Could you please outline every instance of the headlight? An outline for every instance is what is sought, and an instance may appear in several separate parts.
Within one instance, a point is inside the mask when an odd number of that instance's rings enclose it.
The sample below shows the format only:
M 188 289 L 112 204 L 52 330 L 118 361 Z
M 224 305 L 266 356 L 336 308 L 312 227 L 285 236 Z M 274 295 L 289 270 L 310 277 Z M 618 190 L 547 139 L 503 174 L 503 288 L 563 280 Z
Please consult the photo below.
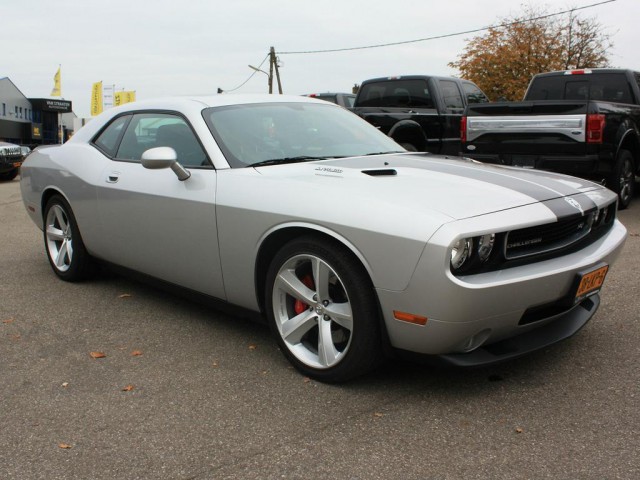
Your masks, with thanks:
M 451 265 L 454 270 L 458 269 L 466 262 L 469 257 L 473 247 L 473 238 L 462 238 L 456 242 L 452 249 L 451 256 Z
M 477 250 L 478 256 L 481 262 L 487 261 L 491 254 L 495 241 L 495 234 L 488 234 L 482 236 L 478 238 L 478 245 Z

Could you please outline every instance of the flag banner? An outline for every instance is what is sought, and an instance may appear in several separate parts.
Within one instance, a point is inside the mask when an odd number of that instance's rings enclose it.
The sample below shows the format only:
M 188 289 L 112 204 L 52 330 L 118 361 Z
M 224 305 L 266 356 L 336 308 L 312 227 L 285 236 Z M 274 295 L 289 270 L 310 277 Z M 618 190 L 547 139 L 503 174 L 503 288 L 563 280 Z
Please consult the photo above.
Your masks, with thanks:
M 59 67 L 55 75 L 54 76 L 54 86 L 51 92 L 51 96 L 56 97 L 60 97 L 61 95 L 61 68 Z
M 91 115 L 94 116 L 99 115 L 103 110 L 103 88 L 102 81 L 93 83 L 91 98 Z
M 114 105 L 117 106 L 136 101 L 136 91 L 122 91 L 120 92 L 115 92 L 114 97 Z

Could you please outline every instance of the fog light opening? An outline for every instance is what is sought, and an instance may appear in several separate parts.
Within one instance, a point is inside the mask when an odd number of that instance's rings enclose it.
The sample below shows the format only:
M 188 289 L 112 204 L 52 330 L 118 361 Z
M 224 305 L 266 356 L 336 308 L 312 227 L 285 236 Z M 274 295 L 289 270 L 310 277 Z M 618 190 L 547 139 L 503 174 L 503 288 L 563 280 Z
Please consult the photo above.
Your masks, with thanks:
M 490 329 L 485 329 L 469 338 L 463 345 L 460 352 L 466 353 L 470 352 L 482 346 L 486 342 L 490 335 L 492 330 Z

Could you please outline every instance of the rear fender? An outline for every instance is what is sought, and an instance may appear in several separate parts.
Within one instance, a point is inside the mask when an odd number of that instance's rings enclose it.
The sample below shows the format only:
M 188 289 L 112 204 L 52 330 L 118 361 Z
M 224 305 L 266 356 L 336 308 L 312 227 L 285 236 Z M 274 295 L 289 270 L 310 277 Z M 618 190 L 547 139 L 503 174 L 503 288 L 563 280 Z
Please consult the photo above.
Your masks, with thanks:
M 388 136 L 394 139 L 398 143 L 403 144 L 410 144 L 416 147 L 418 151 L 426 151 L 427 138 L 421 126 L 416 122 L 412 120 L 402 120 L 393 125 L 389 132 Z

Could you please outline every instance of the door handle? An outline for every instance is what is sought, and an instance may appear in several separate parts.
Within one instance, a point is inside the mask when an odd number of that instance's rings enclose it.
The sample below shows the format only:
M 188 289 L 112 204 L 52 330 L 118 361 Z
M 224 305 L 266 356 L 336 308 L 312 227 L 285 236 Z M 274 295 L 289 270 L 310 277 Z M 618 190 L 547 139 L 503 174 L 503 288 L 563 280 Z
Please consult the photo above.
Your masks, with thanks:
M 109 183 L 117 183 L 119 179 L 120 173 L 121 172 L 111 172 L 107 175 L 106 182 Z

